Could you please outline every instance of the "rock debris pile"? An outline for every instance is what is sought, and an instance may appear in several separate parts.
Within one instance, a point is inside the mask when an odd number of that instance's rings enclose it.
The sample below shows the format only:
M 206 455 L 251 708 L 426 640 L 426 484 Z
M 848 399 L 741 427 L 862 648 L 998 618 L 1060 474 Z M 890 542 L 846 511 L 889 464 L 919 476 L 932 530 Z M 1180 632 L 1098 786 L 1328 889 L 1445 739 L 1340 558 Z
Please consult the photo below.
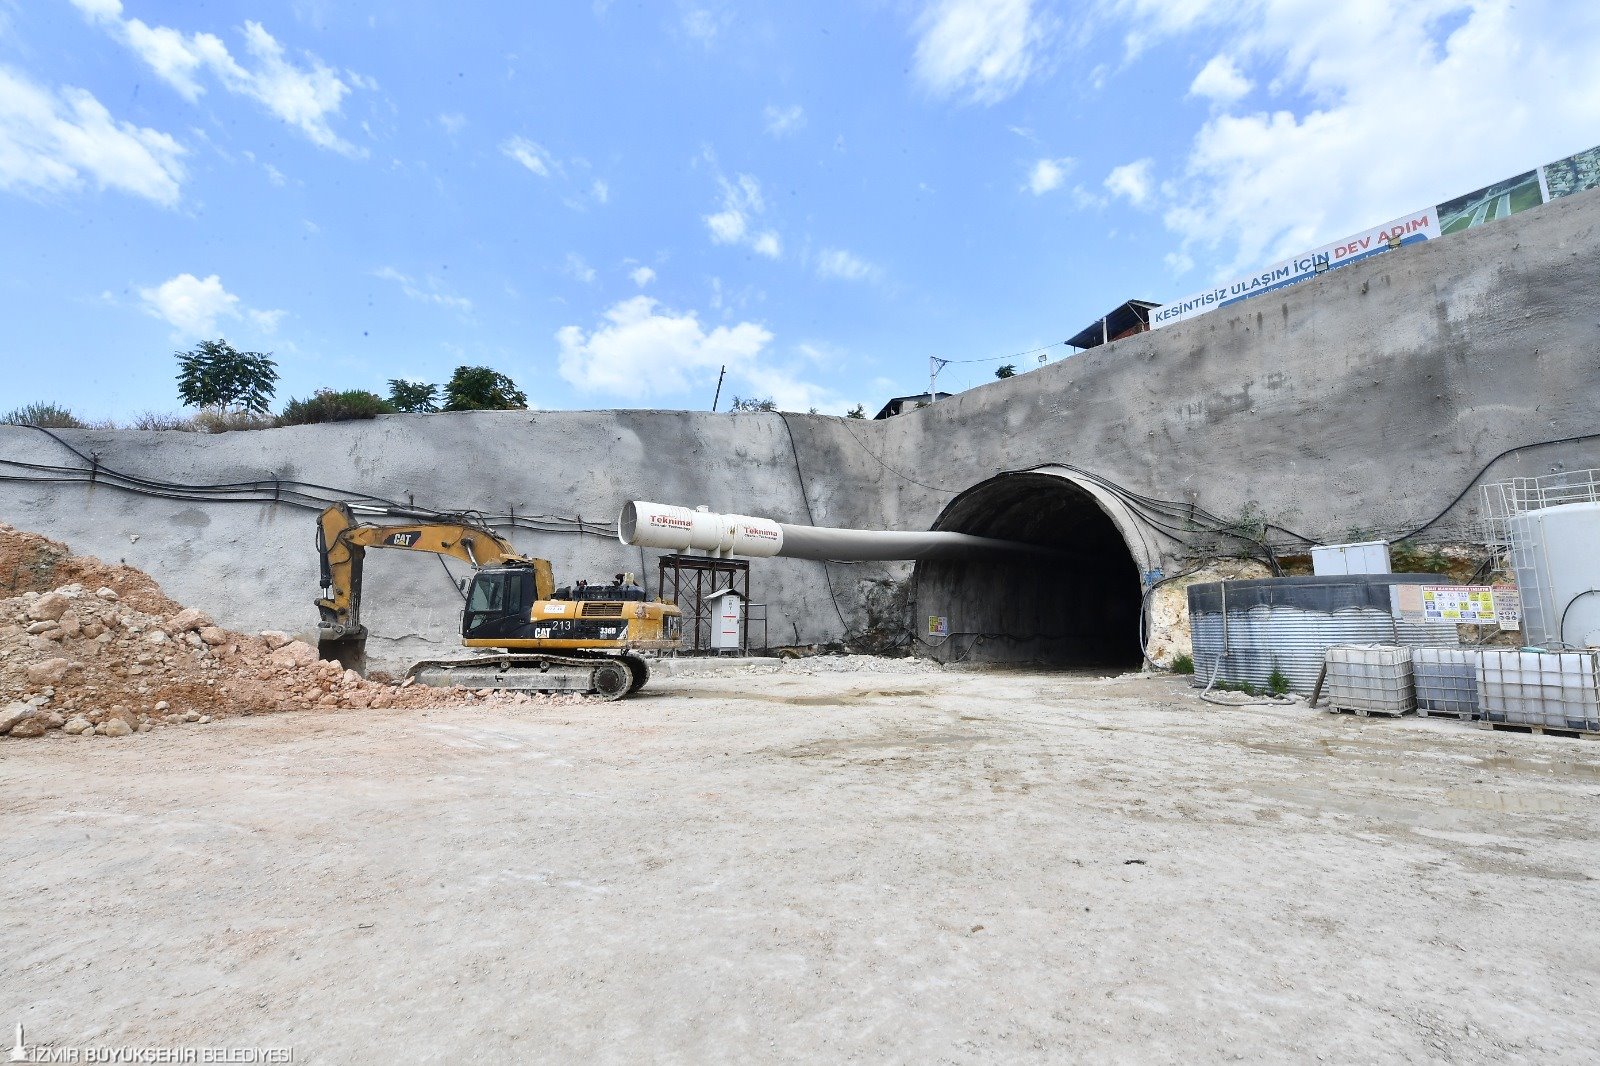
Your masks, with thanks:
M 226 716 L 286 710 L 380 710 L 446 706 L 467 703 L 544 704 L 579 701 L 581 697 L 444 689 L 364 678 L 320 657 L 312 646 L 272 630 L 249 636 L 221 628 L 202 612 L 170 601 L 151 578 L 134 568 L 71 555 L 66 546 L 0 523 L 0 606 L 0 734 L 27 739 L 58 730 L 67 735 L 121 737 L 167 725 L 208 722 Z

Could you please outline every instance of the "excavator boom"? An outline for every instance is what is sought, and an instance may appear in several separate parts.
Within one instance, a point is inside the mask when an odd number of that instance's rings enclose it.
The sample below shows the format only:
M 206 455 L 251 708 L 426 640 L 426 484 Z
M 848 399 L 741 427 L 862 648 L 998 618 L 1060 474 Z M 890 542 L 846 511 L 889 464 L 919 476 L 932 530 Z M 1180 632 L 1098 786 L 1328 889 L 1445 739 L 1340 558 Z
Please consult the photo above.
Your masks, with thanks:
M 456 558 L 476 568 L 505 565 L 526 566 L 532 571 L 536 598 L 547 599 L 554 593 L 553 569 L 547 560 L 526 557 L 517 553 L 508 541 L 486 528 L 458 522 L 430 522 L 390 525 L 359 522 L 348 504 L 338 503 L 327 508 L 319 518 L 317 542 L 321 582 L 325 595 L 315 601 L 321 615 L 320 630 L 324 642 L 365 637 L 360 620 L 363 563 L 367 547 L 395 548 Z

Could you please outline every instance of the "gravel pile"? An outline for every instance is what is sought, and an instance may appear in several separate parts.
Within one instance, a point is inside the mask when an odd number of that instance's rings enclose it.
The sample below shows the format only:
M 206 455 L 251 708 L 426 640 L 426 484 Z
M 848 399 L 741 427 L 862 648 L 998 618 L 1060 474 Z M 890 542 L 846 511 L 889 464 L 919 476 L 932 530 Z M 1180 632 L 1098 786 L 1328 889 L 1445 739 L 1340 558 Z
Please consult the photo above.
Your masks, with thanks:
M 124 737 L 165 725 L 204 724 L 225 716 L 288 710 L 384 710 L 486 703 L 543 704 L 575 702 L 583 697 L 445 689 L 363 678 L 333 662 L 320 660 L 315 648 L 274 630 L 248 635 L 221 628 L 202 612 L 173 602 L 141 571 L 74 555 L 63 545 L 0 523 L 0 610 L 0 734 L 25 739 L 58 730 L 70 736 Z

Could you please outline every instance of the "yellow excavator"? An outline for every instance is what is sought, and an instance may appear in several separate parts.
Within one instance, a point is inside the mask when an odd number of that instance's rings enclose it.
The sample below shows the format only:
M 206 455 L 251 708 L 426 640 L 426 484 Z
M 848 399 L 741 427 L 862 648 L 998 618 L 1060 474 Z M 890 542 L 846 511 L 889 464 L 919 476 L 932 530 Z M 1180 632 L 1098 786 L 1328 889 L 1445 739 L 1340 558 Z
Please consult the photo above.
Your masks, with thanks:
M 322 655 L 347 663 L 363 656 L 367 631 L 360 621 L 363 562 L 368 548 L 393 548 L 461 559 L 474 569 L 466 592 L 460 632 L 464 646 L 501 650 L 469 658 L 428 660 L 413 665 L 408 673 L 424 684 L 476 688 L 585 692 L 616 700 L 642 688 L 649 679 L 648 662 L 639 652 L 677 649 L 681 636 L 681 610 L 673 603 L 646 600 L 645 590 L 624 573 L 605 586 L 583 582 L 557 589 L 549 561 L 519 555 L 509 542 L 487 528 L 467 521 L 440 520 L 383 525 L 360 521 L 349 506 L 339 502 L 321 512 L 316 533 L 323 596 L 316 601 Z

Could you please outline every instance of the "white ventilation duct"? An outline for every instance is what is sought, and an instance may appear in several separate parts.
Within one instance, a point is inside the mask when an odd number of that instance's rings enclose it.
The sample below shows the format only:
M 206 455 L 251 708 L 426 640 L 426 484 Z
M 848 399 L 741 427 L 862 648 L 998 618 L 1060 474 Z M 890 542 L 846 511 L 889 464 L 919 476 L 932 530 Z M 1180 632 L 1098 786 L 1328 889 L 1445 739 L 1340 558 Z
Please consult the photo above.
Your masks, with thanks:
M 785 527 L 767 519 L 744 515 L 713 513 L 703 507 L 697 509 L 633 500 L 625 505 L 618 520 L 619 539 L 626 545 L 677 550 L 702 550 L 718 556 L 734 555 L 761 558 L 782 554 Z
M 624 545 L 680 551 L 699 550 L 720 556 L 772 557 L 851 561 L 923 559 L 949 557 L 977 551 L 1038 552 L 1042 549 L 1022 543 L 952 532 L 912 531 L 877 531 L 790 525 L 748 515 L 725 514 L 634 500 L 625 505 L 618 520 L 619 538 Z

